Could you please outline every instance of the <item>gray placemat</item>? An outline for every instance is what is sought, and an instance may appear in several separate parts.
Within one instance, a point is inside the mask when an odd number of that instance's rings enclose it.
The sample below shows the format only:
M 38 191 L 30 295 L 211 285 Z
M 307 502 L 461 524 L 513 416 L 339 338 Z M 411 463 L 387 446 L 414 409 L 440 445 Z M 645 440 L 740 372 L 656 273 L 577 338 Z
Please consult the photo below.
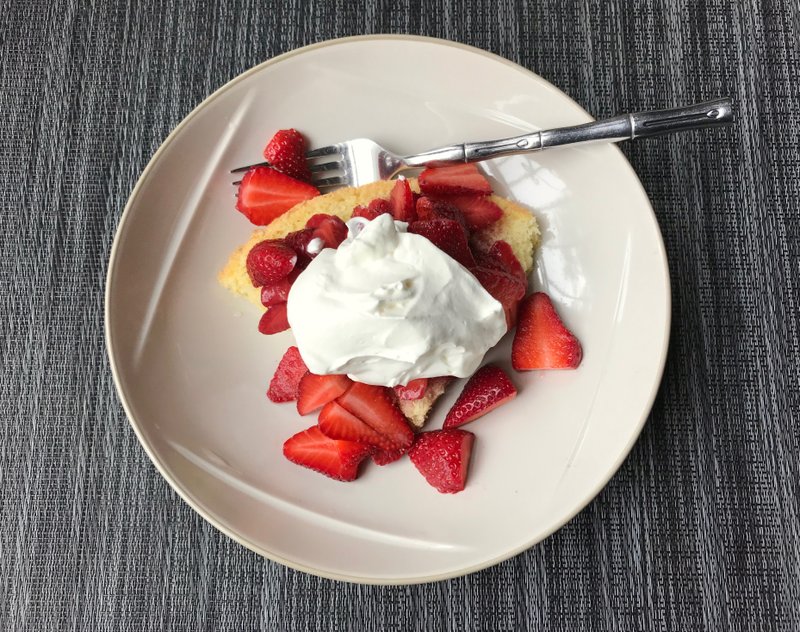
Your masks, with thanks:
M 351 3 L 344 0 L 100 2 L 0 0 L 0 421 L 0 628 L 11 630 L 624 630 L 800 630 L 800 426 L 798 325 L 800 272 L 800 25 L 796 0 L 753 2 L 706 1 L 533 3 L 522 0 L 418 1 Z M 648 424 L 626 463 L 599 497 L 567 526 L 537 547 L 491 569 L 452 581 L 415 587 L 364 587 L 317 579 L 264 560 L 222 536 L 191 511 L 156 473 L 128 425 L 113 388 L 102 335 L 104 278 L 114 229 L 135 180 L 163 138 L 207 94 L 257 62 L 307 43 L 347 35 L 376 32 L 417 33 L 461 41 L 498 53 L 545 76 L 597 116 L 697 101 L 727 93 L 736 100 L 739 117 L 735 129 L 639 142 L 625 149 L 652 200 L 663 230 L 673 281 L 672 342 L 664 381 Z

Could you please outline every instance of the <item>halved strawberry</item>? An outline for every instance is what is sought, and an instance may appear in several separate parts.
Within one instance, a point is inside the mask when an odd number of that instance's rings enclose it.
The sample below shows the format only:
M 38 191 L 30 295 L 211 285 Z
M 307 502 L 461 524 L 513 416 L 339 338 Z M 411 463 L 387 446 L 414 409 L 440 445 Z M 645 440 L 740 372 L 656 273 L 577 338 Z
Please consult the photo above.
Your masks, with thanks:
M 428 384 L 428 378 L 419 378 L 410 381 L 406 386 L 400 385 L 393 387 L 398 398 L 402 400 L 417 400 L 422 398 L 426 391 Z
M 424 194 L 436 195 L 490 194 L 492 189 L 490 184 L 475 164 L 468 163 L 443 167 L 427 168 L 419 176 L 419 187 Z
M 252 168 L 246 172 L 239 186 L 236 208 L 248 218 L 253 224 L 264 226 L 297 204 L 320 194 L 319 190 L 311 185 L 291 177 L 269 167 L 258 166 Z
M 295 251 L 298 257 L 296 267 L 300 269 L 304 269 L 315 255 L 308 252 L 307 248 L 309 243 L 314 237 L 314 228 L 304 228 L 287 234 L 284 238 L 285 242 Z
M 268 283 L 273 283 L 287 277 L 294 268 L 297 261 L 297 253 L 282 239 L 276 240 L 264 240 L 254 245 L 250 250 L 246 258 L 246 268 L 249 277 L 254 287 L 262 286 Z
M 337 248 L 347 236 L 347 226 L 338 216 L 321 213 L 313 215 L 306 223 L 306 228 L 314 228 L 313 237 L 322 239 L 326 248 Z
M 357 478 L 359 465 L 375 449 L 370 446 L 357 442 L 331 439 L 323 434 L 319 427 L 315 425 L 291 437 L 284 443 L 283 454 L 289 461 L 308 468 L 334 479 L 344 481 L 351 481 Z
M 428 483 L 442 493 L 456 493 L 463 490 L 466 483 L 471 453 L 475 436 L 470 432 L 455 428 L 420 433 L 409 451 L 409 456 L 412 462 Z
M 359 418 L 348 411 L 335 401 L 329 401 L 322 409 L 319 415 L 318 424 L 323 433 L 330 438 L 354 441 L 358 441 L 375 447 L 381 450 L 395 450 L 396 446 L 385 436 L 377 432 Z
M 498 240 L 490 247 L 489 254 L 502 263 L 506 271 L 510 273 L 520 280 L 527 289 L 528 278 L 519 260 L 515 254 L 512 247 L 505 240 Z
M 498 205 L 486 196 L 482 195 L 460 195 L 456 196 L 448 196 L 445 200 L 460 210 L 466 220 L 468 227 L 471 231 L 485 228 L 493 224 L 503 216 L 503 211 Z
M 299 275 L 300 269 L 296 268 L 291 271 L 287 277 L 275 282 L 266 284 L 261 287 L 261 303 L 266 307 L 270 307 L 287 301 L 289 292 L 293 283 Z
M 498 269 L 482 267 L 472 268 L 472 272 L 487 292 L 503 305 L 506 317 L 508 328 L 512 328 L 516 322 L 519 302 L 525 295 L 526 287 L 517 277 Z
M 275 334 L 286 330 L 290 327 L 287 316 L 287 306 L 285 302 L 276 304 L 266 310 L 259 320 L 258 329 L 260 333 L 267 335 Z
M 559 317 L 549 296 L 541 291 L 528 296 L 521 304 L 519 311 L 519 321 L 512 346 L 512 365 L 517 371 L 541 369 L 572 369 L 578 367 L 582 359 L 582 347 L 577 338 L 568 330 Z
M 297 409 L 300 415 L 305 415 L 318 409 L 343 394 L 352 384 L 351 380 L 345 375 L 319 375 L 309 372 L 301 378 L 298 388 Z
M 457 221 L 464 229 L 468 234 L 467 222 L 460 210 L 443 199 L 436 199 L 426 196 L 420 196 L 416 201 L 417 220 L 447 219 Z
M 377 450 L 371 454 L 372 461 L 377 465 L 382 466 L 394 462 L 398 460 L 408 453 L 408 448 L 396 448 L 388 450 Z
M 455 220 L 439 219 L 418 221 L 409 225 L 408 231 L 425 237 L 441 250 L 466 267 L 470 268 L 475 266 L 475 260 L 469 247 L 464 229 Z
M 413 193 L 408 182 L 405 178 L 401 177 L 396 180 L 390 195 L 391 212 L 395 220 L 402 221 L 410 223 L 416 220 L 415 202 Z
M 410 446 L 413 441 L 414 434 L 405 417 L 395 404 L 392 398 L 391 393 L 386 387 L 371 385 L 355 382 L 337 401 L 346 409 L 369 425 L 374 430 L 384 435 L 397 447 L 403 448 Z
M 311 178 L 311 173 L 305 156 L 307 149 L 307 142 L 301 133 L 294 129 L 286 129 L 277 131 L 268 143 L 264 150 L 263 154 L 267 161 L 277 170 L 293 178 L 308 182 Z
M 497 366 L 491 365 L 485 365 L 478 370 L 468 381 L 455 403 L 448 413 L 443 424 L 443 428 L 451 428 L 460 426 L 475 420 L 501 405 L 512 400 L 517 394 L 517 390 L 505 372 Z
M 296 400 L 300 380 L 308 371 L 307 366 L 300 355 L 299 350 L 296 346 L 291 346 L 287 350 L 280 361 L 271 380 L 267 393 L 268 398 L 275 403 L 287 402 Z
M 352 217 L 362 217 L 369 220 L 372 220 L 383 214 L 391 213 L 389 201 L 381 198 L 375 198 L 366 207 L 359 205 L 354 208 L 352 215 Z

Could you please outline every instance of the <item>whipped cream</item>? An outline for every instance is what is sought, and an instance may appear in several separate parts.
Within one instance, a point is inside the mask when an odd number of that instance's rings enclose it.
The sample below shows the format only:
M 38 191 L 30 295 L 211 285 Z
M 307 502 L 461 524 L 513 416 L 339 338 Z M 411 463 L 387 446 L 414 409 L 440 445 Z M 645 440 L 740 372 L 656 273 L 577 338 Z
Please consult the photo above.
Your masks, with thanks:
M 406 232 L 407 225 L 384 214 L 371 221 L 357 217 L 348 222 L 348 238 L 336 249 L 323 249 L 295 281 L 288 296 L 288 319 L 301 354 L 310 371 L 319 374 L 346 374 L 354 381 L 393 387 L 418 378 L 450 375 L 464 377 L 471 375 L 478 367 L 485 353 L 505 334 L 507 327 L 502 305 L 489 294 L 469 271 L 422 236 Z

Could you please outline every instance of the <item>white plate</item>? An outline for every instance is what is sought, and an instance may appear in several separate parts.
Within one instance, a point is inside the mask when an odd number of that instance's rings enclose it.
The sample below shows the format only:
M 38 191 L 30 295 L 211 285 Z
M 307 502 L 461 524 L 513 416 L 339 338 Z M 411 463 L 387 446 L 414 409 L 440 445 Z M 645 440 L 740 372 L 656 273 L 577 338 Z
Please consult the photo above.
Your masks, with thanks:
M 228 83 L 194 110 L 165 141 L 139 179 L 120 222 L 110 262 L 106 298 L 107 343 L 118 393 L 141 443 L 163 476 L 195 510 L 226 534 L 260 554 L 294 568 L 329 577 L 369 583 L 412 583 L 451 577 L 492 565 L 535 544 L 569 520 L 599 492 L 623 461 L 649 413 L 662 373 L 669 335 L 670 291 L 664 248 L 653 212 L 634 172 L 616 146 L 604 145 L 562 149 L 485 164 L 499 192 L 533 208 L 543 230 L 533 285 L 549 292 L 566 322 L 584 343 L 585 357 L 578 371 L 512 374 L 521 392 L 516 400 L 468 427 L 478 435 L 468 486 L 459 495 L 441 495 L 429 487 L 407 459 L 382 469 L 371 465 L 356 483 L 339 483 L 289 463 L 281 456 L 282 441 L 315 421 L 297 416 L 293 406 L 270 404 L 264 393 L 278 360 L 292 341 L 290 333 L 265 338 L 256 331 L 259 310 L 221 290 L 214 277 L 231 250 L 247 238 L 252 226 L 235 211 L 229 168 L 257 160 L 268 136 L 279 128 L 296 127 L 309 136 L 312 147 L 362 135 L 407 153 L 451 142 L 497 138 L 531 130 L 588 121 L 590 117 L 563 93 L 533 73 L 483 51 L 443 41 L 411 37 L 376 36 L 324 42 L 270 60 Z M 510 345 L 507 339 L 488 358 L 508 367 Z M 459 389 L 457 385 L 429 424 L 436 428 Z

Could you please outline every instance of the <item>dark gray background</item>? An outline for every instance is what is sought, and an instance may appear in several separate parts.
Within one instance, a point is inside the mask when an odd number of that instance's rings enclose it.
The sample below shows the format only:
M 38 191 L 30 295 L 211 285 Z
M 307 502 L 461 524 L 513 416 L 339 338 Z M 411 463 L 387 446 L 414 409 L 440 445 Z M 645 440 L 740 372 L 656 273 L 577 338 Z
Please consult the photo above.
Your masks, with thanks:
M 694 630 L 800 630 L 800 428 L 798 322 L 800 186 L 800 25 L 796 0 L 762 2 L 705 1 L 535 3 L 522 0 L 274 1 L 55 2 L 0 0 L 0 421 L 0 628 L 26 630 L 434 630 Z M 449 38 L 493 51 L 535 71 L 560 87 L 596 116 L 682 104 L 728 94 L 735 98 L 739 117 L 735 129 L 638 142 L 625 150 L 650 196 L 664 232 L 673 282 L 672 341 L 664 381 L 648 424 L 628 460 L 600 496 L 560 532 L 522 555 L 472 576 L 432 585 L 388 588 L 354 586 L 311 577 L 263 560 L 218 533 L 187 507 L 156 473 L 128 425 L 113 388 L 103 341 L 103 286 L 110 246 L 123 205 L 145 163 L 172 128 L 211 91 L 260 61 L 305 44 L 346 35 L 378 32 L 413 33 Z

